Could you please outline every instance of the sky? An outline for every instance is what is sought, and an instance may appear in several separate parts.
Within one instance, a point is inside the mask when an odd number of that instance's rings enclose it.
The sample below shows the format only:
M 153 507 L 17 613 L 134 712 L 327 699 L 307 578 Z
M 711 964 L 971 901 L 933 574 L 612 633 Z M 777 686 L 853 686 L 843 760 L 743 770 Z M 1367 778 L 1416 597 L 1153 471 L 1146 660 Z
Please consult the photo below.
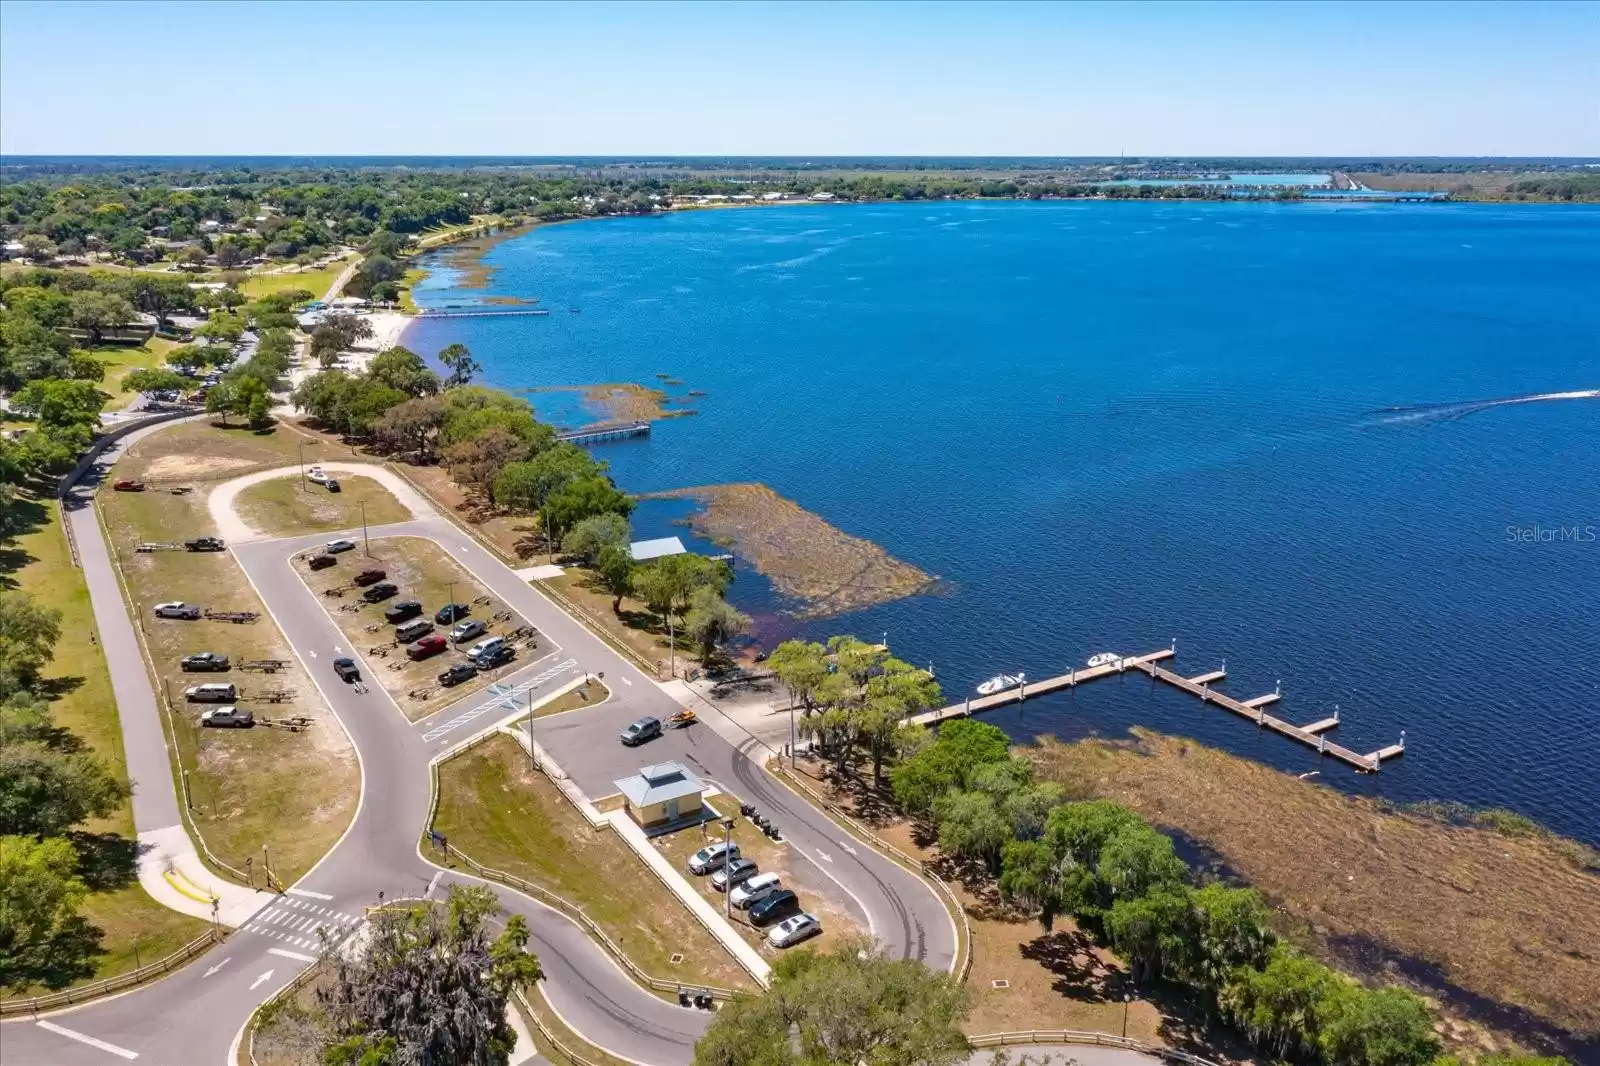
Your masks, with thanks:
M 1600 156 L 1600 0 L 1504 3 L 918 3 L 723 4 L 705 3 L 91 3 L 0 0 L 0 154 L 796 155 L 1499 155 Z

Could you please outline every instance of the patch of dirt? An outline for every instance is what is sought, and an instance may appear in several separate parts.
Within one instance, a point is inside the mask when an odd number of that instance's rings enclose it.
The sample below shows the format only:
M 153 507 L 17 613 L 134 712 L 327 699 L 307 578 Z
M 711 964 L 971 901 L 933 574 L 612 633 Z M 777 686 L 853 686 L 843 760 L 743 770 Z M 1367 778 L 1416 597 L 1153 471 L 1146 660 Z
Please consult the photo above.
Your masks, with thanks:
M 1282 933 L 1342 968 L 1371 980 L 1404 981 L 1440 1003 L 1449 1033 L 1472 1033 L 1479 1047 L 1526 1043 L 1583 1061 L 1600 1047 L 1600 882 L 1592 853 L 1572 842 L 1523 828 L 1513 833 L 1446 823 L 1322 786 L 1193 742 L 1136 728 L 1131 741 L 1088 740 L 1069 745 L 1048 741 L 1028 751 L 1043 776 L 1060 782 L 1076 797 L 1102 796 L 1123 802 L 1156 824 L 1210 852 L 1226 869 L 1264 892 L 1284 918 Z
M 258 465 L 251 460 L 231 457 L 184 454 L 158 456 L 145 467 L 144 476 L 152 480 L 213 477 Z
M 772 581 L 779 591 L 804 603 L 796 613 L 801 618 L 823 618 L 923 593 L 937 584 L 937 578 L 891 556 L 873 542 L 847 534 L 760 483 L 737 483 L 687 488 L 648 494 L 651 498 L 693 498 L 704 505 L 688 519 L 692 529 L 720 544 L 726 544 Z

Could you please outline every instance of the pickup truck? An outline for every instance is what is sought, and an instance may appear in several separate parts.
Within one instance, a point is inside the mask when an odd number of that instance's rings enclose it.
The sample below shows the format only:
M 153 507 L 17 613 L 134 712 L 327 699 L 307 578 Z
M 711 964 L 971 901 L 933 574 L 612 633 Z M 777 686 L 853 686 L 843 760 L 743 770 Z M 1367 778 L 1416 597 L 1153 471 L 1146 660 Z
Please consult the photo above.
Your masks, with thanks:
M 211 652 L 202 652 L 189 655 L 183 658 L 180 663 L 181 669 L 185 672 L 224 672 L 230 670 L 230 661 L 227 655 Z
M 143 482 L 132 479 L 121 479 L 114 482 L 112 487 L 114 491 L 125 492 L 139 492 L 144 491 L 145 487 Z
M 253 712 L 233 706 L 211 708 L 200 716 L 201 725 L 209 727 L 231 727 L 248 728 L 254 725 Z
M 185 541 L 185 548 L 192 552 L 219 552 L 225 550 L 225 542 L 220 538 L 212 536 L 205 536 Z
M 154 615 L 159 618 L 190 620 L 199 619 L 202 615 L 202 610 L 200 606 L 179 601 L 172 601 L 155 605 L 153 609 Z

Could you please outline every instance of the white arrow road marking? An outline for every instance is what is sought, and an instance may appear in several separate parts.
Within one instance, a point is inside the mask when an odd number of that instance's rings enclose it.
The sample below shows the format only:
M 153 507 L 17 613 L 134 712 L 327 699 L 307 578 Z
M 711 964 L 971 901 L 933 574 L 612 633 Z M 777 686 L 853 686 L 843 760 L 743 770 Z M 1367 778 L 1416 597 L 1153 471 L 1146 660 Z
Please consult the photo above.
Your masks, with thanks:
M 433 876 L 424 894 L 424 899 L 431 899 L 442 876 L 443 871 L 437 871 Z
M 317 653 L 313 650 L 309 650 L 310 657 L 317 658 Z
M 832 857 L 827 853 L 819 849 L 814 853 L 824 861 L 833 862 Z
M 630 686 L 634 685 L 632 681 L 626 677 L 622 677 L 623 682 Z
M 270 948 L 267 953 L 296 960 L 309 963 L 316 961 L 314 957 L 278 948 Z
M 209 968 L 204 974 L 204 978 L 209 978 L 222 969 L 227 963 L 231 961 L 231 957 L 226 957 L 217 964 Z
M 270 969 L 258 977 L 250 986 L 250 990 L 252 991 L 272 977 L 275 971 Z
M 121 1057 L 128 1060 L 138 1059 L 138 1053 L 131 1051 L 48 1021 L 42 1020 L 36 1023 L 41 1028 L 98 1049 Z
M 342 646 L 335 646 L 334 650 L 336 654 L 342 654 L 343 650 Z
M 332 900 L 334 897 L 332 895 L 299 888 L 289 888 L 286 892 L 290 895 L 321 900 Z
M 857 855 L 856 849 L 847 843 L 841 842 L 838 843 L 844 851 L 852 855 Z

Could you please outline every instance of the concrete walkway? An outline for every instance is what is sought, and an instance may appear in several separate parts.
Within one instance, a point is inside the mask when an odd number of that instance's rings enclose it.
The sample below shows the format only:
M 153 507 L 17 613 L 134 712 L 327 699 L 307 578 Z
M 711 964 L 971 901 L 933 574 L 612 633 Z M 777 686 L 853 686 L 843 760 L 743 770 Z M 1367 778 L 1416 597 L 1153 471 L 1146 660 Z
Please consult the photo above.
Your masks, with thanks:
M 241 476 L 222 483 L 212 489 L 207 501 L 210 514 L 219 536 L 231 543 L 242 543 L 275 538 L 281 534 L 254 529 L 236 512 L 235 503 L 237 495 L 250 486 L 279 478 L 300 476 L 300 466 L 287 466 Z M 406 480 L 387 468 L 378 464 L 329 461 L 317 464 L 327 471 L 342 474 L 370 477 L 389 490 L 415 520 L 438 517 L 432 505 Z

